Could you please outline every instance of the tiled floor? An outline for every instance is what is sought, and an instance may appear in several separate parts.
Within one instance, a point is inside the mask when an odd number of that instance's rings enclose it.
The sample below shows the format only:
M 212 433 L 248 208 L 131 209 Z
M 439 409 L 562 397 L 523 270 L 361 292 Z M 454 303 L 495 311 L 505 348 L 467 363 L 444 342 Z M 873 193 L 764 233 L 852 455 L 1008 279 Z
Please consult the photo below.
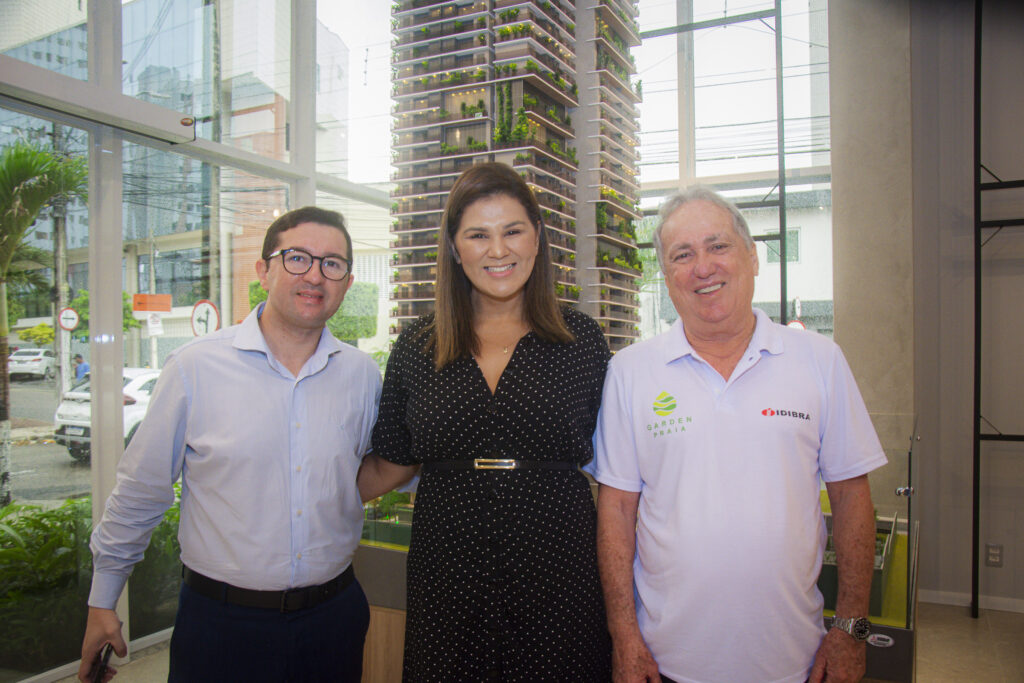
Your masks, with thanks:
M 917 651 L 917 683 L 1024 683 L 1024 614 L 1018 613 L 983 610 L 977 620 L 970 618 L 969 608 L 923 603 L 918 608 Z M 167 649 L 164 643 L 137 654 L 135 660 L 120 667 L 116 683 L 154 683 L 167 680 Z M 69 677 L 60 683 L 71 683 L 74 679 Z
M 982 609 L 978 619 L 971 619 L 969 608 L 925 603 L 918 605 L 917 655 L 917 681 L 921 683 L 1003 683 L 1021 683 L 1024 679 L 1024 614 Z

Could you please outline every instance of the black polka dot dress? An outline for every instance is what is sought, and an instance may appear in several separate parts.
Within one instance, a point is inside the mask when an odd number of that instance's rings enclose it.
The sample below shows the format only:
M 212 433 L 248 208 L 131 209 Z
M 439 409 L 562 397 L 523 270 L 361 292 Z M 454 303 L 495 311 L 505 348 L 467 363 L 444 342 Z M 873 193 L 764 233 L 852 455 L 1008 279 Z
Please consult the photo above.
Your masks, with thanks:
M 404 666 L 404 681 L 610 681 L 610 647 L 596 562 L 596 512 L 587 480 L 579 470 L 528 469 L 511 471 L 459 469 L 423 473 L 417 491 L 408 563 L 407 618 Z M 571 344 L 549 344 L 530 332 L 516 346 L 493 396 L 474 358 L 458 359 L 437 373 L 418 333 L 430 318 L 421 319 L 399 337 L 390 355 L 373 440 L 374 452 L 398 464 L 483 458 L 562 461 L 583 464 L 593 456 L 591 443 L 609 351 L 599 328 L 592 319 L 571 309 L 562 310 L 567 324 L 578 340 Z

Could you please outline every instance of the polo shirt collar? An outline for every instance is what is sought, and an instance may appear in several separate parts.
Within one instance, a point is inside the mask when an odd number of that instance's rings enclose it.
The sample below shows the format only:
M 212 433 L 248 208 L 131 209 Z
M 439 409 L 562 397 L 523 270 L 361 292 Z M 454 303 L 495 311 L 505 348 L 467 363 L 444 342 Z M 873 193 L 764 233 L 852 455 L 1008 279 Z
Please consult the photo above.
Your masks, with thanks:
M 772 322 L 768 315 L 758 308 L 753 308 L 755 319 L 755 329 L 747 349 L 760 351 L 766 351 L 774 355 L 782 353 L 784 349 L 784 345 L 780 327 Z M 680 317 L 663 336 L 661 354 L 662 360 L 666 364 L 688 355 L 693 356 L 697 355 L 687 338 Z
M 272 366 L 278 367 L 279 363 L 270 350 L 259 326 L 259 318 L 262 314 L 266 302 L 262 302 L 251 311 L 239 326 L 232 345 L 240 350 L 260 352 L 266 355 Z M 342 351 L 344 347 L 343 343 L 339 341 L 324 326 L 317 347 L 313 355 L 306 362 L 303 375 L 316 373 L 325 367 L 331 355 Z

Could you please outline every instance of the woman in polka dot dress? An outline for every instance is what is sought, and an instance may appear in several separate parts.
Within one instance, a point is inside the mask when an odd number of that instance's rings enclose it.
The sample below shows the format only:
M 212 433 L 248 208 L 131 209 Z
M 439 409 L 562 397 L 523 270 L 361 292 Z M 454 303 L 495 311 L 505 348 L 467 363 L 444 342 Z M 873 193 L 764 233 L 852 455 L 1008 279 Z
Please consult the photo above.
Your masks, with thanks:
M 597 323 L 569 307 L 560 308 L 554 295 L 547 241 L 537 201 L 524 181 L 508 165 L 477 164 L 458 178 L 449 195 L 441 229 L 435 314 L 420 319 L 399 337 L 389 358 L 371 454 L 359 475 L 364 498 L 382 493 L 421 465 L 408 562 L 408 604 L 404 667 L 404 681 L 610 681 L 610 647 L 596 561 L 596 513 L 588 483 L 577 467 L 592 457 L 591 443 L 609 351 Z

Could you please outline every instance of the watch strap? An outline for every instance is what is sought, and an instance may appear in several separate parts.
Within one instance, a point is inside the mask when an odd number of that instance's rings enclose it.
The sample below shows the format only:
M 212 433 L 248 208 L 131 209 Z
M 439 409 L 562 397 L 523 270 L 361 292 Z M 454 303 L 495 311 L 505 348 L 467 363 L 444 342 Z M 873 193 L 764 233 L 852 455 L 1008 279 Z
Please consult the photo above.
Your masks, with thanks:
M 845 618 L 837 616 L 833 618 L 832 627 L 840 630 L 846 633 L 858 641 L 865 641 L 869 637 L 871 629 L 871 622 L 865 617 L 855 617 Z

